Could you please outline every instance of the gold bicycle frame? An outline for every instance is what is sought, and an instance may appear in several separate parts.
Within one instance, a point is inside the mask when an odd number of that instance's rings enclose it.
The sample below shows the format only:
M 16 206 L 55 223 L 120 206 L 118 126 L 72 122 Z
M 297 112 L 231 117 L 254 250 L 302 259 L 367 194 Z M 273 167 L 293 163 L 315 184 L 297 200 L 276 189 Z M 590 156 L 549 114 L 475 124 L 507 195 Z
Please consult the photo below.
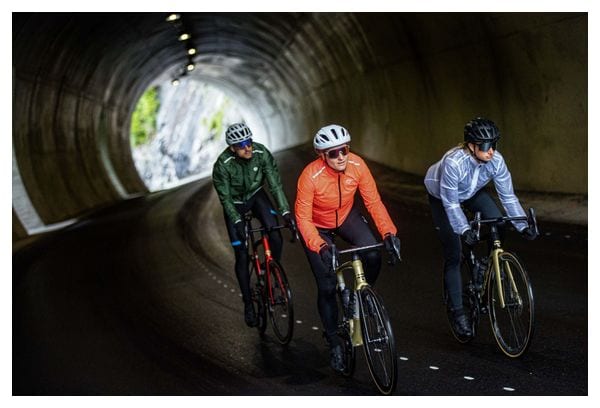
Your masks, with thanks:
M 347 261 L 336 269 L 336 274 L 339 287 L 343 288 L 346 287 L 345 279 L 343 273 L 345 270 L 352 269 L 354 273 L 354 286 L 353 291 L 355 292 L 368 285 L 364 274 L 364 270 L 360 259 L 355 259 L 357 260 Z M 349 325 L 352 343 L 354 347 L 363 345 L 362 333 L 360 323 L 360 317 L 359 313 L 356 313 L 358 305 L 358 298 L 355 296 L 355 312 L 353 318 L 349 320 Z
M 500 254 L 504 252 L 500 245 L 500 241 L 494 241 L 494 248 L 491 252 L 490 257 L 492 260 L 491 266 L 495 275 L 496 280 L 497 284 L 497 290 L 501 308 L 506 308 L 500 270 L 500 265 L 499 258 Z M 507 261 L 505 264 L 505 271 L 509 281 L 513 290 L 517 294 L 517 298 L 519 305 L 522 305 L 522 300 L 518 292 L 509 263 Z M 485 288 L 487 286 L 487 282 L 483 287 Z

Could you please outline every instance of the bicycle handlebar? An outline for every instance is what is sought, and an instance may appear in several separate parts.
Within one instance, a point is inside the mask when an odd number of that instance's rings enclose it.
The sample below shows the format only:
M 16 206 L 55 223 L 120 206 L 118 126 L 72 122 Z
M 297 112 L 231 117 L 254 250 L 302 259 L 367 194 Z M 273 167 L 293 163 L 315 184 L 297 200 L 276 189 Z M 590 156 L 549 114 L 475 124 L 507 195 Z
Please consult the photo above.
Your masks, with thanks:
M 335 271 L 338 265 L 338 261 L 336 257 L 336 253 L 340 255 L 354 253 L 362 251 L 384 247 L 386 245 L 382 242 L 380 242 L 375 244 L 358 247 L 354 247 L 340 251 L 336 251 L 336 245 L 332 243 L 332 255 L 333 253 L 332 262 L 333 270 Z M 390 253 L 391 257 L 391 261 L 388 261 L 388 264 L 395 265 L 396 258 L 401 261 L 400 248 L 395 248 L 394 254 Z
M 272 231 L 286 228 L 290 229 L 292 237 L 290 242 L 293 243 L 299 240 L 299 236 L 295 222 L 292 220 L 290 224 L 286 225 L 278 225 L 271 227 L 267 228 L 263 227 L 253 228 L 247 228 L 247 234 L 255 232 L 265 232 L 267 233 Z
M 479 239 L 480 230 L 481 224 L 499 224 L 508 221 L 527 221 L 530 228 L 534 229 L 536 235 L 539 235 L 539 231 L 535 214 L 534 208 L 529 208 L 528 210 L 529 216 L 515 216 L 511 217 L 507 216 L 497 217 L 493 218 L 481 219 L 481 212 L 476 212 L 473 220 L 469 223 L 471 227 L 475 230 L 477 234 L 477 238 Z
M 355 247 L 339 251 L 337 252 L 340 254 L 352 253 L 361 251 L 366 250 L 382 247 L 384 246 L 384 243 L 380 242 L 380 243 L 359 247 Z M 335 244 L 332 244 L 332 248 L 335 249 Z

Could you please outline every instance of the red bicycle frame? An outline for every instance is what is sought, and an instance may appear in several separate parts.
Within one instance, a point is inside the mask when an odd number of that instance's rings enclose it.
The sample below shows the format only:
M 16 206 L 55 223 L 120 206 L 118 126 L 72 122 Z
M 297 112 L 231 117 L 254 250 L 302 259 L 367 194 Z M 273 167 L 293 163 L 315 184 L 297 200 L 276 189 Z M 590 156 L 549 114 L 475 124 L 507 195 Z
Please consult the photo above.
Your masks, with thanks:
M 264 228 L 258 228 L 254 229 L 248 228 L 248 231 L 252 245 L 252 259 L 256 269 L 257 277 L 260 278 L 262 271 L 258 248 L 262 245 L 264 250 L 265 258 L 264 262 L 266 278 L 266 285 L 268 289 L 268 297 L 270 306 L 274 305 L 274 301 L 271 282 L 272 278 L 270 267 L 271 262 L 273 259 L 268 238 Z M 253 232 L 260 232 L 261 238 L 255 241 L 253 238 Z M 279 274 L 277 274 L 278 283 L 280 288 L 284 287 L 284 285 Z M 280 229 L 286 227 L 280 226 L 276 226 L 271 229 Z M 249 227 L 251 226 L 250 220 L 248 222 Z

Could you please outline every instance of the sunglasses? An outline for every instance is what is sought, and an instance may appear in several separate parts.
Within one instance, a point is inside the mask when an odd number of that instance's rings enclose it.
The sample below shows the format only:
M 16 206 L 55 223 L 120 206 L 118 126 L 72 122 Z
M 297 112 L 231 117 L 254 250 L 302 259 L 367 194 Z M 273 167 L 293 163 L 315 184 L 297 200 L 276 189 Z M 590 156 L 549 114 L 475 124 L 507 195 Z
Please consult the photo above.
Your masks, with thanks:
M 341 147 L 327 151 L 326 154 L 329 159 L 337 159 L 339 156 L 339 154 L 344 154 L 342 155 L 347 156 L 349 152 L 349 147 L 350 146 L 346 145 Z
M 495 152 L 497 145 L 497 141 L 493 141 L 495 142 L 483 142 L 476 145 L 478 146 L 480 151 L 485 152 L 487 152 L 491 147 Z
M 240 149 L 240 150 L 252 145 L 252 140 L 251 138 L 238 143 L 237 143 L 233 145 L 235 149 Z

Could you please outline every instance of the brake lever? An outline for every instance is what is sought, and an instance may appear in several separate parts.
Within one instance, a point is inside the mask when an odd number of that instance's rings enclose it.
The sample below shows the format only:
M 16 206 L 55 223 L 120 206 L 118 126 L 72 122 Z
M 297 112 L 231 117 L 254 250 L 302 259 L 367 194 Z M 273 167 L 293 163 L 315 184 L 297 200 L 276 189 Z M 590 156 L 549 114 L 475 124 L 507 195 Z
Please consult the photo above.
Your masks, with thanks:
M 529 212 L 530 219 L 531 225 L 529 226 L 533 227 L 533 229 L 536 235 L 539 236 L 539 231 L 534 208 L 529 208 L 528 212 Z
M 295 221 L 291 220 L 288 227 L 290 228 L 290 231 L 292 236 L 290 240 L 290 243 L 295 243 L 295 242 L 300 240 L 300 239 Z
M 338 261 L 336 255 L 337 251 L 336 249 L 336 245 L 332 243 L 331 247 L 332 257 L 332 267 L 331 271 L 335 272 L 337 268 Z

